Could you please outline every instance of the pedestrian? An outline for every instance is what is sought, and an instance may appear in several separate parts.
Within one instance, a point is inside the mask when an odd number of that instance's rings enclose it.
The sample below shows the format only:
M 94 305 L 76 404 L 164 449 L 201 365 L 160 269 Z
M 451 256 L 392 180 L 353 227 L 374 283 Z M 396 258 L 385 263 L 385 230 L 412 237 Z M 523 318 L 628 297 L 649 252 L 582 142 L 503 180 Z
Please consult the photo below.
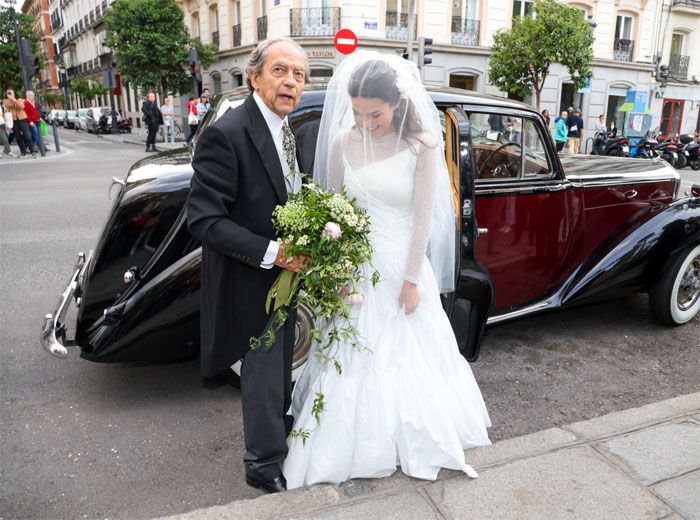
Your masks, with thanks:
M 556 118 L 555 122 L 555 126 L 554 139 L 556 144 L 556 148 L 557 152 L 561 152 L 563 149 L 567 141 L 567 126 L 566 122 L 568 117 L 568 112 L 564 110 L 561 112 L 560 116 Z
M 168 140 L 169 135 L 173 145 L 175 142 L 175 130 L 173 118 L 173 107 L 170 101 L 170 97 L 166 95 L 163 99 L 163 104 L 160 108 L 161 113 L 163 118 L 163 126 L 164 142 L 167 144 Z
M 544 119 L 546 127 L 547 128 L 549 129 L 550 123 L 550 119 L 549 112 L 546 108 L 542 111 L 542 115 Z
M 208 101 L 208 97 L 206 95 L 202 95 L 197 105 L 197 114 L 200 125 L 210 107 L 210 105 Z
M 186 142 L 189 143 L 192 139 L 197 131 L 199 124 L 199 120 L 197 110 L 197 97 L 192 94 L 187 102 L 188 118 L 189 134 L 186 139 Z
M 44 121 L 40 114 L 35 101 L 35 95 L 33 91 L 30 90 L 26 92 L 26 98 L 24 101 L 24 106 L 30 128 L 32 141 L 31 148 L 34 155 L 34 143 L 43 157 L 46 155 L 46 150 L 40 132 L 40 123 Z
M 607 133 L 607 128 L 605 124 L 604 117 L 605 117 L 602 113 L 595 125 L 596 132 L 602 133 L 605 134 Z
M 16 99 L 14 89 L 8 89 L 5 93 L 5 98 L 3 101 L 4 106 L 11 113 L 13 120 L 13 133 L 20 149 L 22 157 L 32 156 L 37 157 L 33 150 L 31 131 L 27 119 L 27 115 L 25 110 L 24 99 Z
M 251 350 L 249 340 L 263 332 L 269 317 L 265 309 L 265 298 L 283 268 L 297 273 L 307 266 L 308 259 L 285 254 L 286 243 L 278 243 L 270 220 L 275 207 L 286 202 L 288 193 L 300 191 L 302 179 L 296 157 L 296 144 L 286 116 L 299 104 L 308 74 L 307 53 L 290 37 L 261 41 L 252 53 L 247 69 L 250 94 L 242 105 L 230 110 L 204 129 L 196 144 L 192 165 L 194 171 L 187 206 L 187 220 L 190 233 L 202 242 L 201 297 L 201 367 L 203 377 L 214 377 L 229 371 L 232 364 L 242 358 L 241 397 L 245 448 L 244 462 L 247 484 L 267 492 L 283 491 L 287 487 L 280 468 L 288 450 L 286 439 L 292 426 L 292 417 L 287 415 L 291 404 L 291 375 L 296 309 L 292 308 L 284 326 L 271 347 Z M 285 72 L 276 75 L 276 67 Z
M 156 152 L 158 151 L 155 146 L 155 139 L 159 126 L 163 124 L 163 116 L 156 103 L 156 98 L 155 93 L 151 91 L 147 96 L 147 100 L 142 103 L 143 122 L 148 126 L 148 132 L 145 151 L 147 152 L 151 151 Z
M 12 116 L 10 111 L 5 111 L 4 104 L 0 104 L 0 142 L 3 146 L 3 154 L 12 157 L 17 157 L 11 150 L 9 142 L 9 137 L 8 130 L 11 131 L 13 121 Z
M 583 137 L 583 132 L 584 122 L 579 108 L 575 108 L 572 114 L 568 115 L 567 122 L 568 132 L 567 137 L 569 153 L 574 154 L 578 154 L 580 149 L 580 144 Z

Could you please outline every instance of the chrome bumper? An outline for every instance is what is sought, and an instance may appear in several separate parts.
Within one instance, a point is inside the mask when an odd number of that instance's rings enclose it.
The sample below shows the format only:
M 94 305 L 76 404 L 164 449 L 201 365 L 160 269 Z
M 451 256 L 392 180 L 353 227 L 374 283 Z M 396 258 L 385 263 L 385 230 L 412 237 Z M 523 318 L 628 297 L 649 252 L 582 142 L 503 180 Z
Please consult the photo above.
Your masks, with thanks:
M 74 272 L 68 285 L 61 294 L 57 308 L 53 314 L 46 314 L 41 336 L 41 344 L 49 353 L 60 358 L 66 358 L 68 353 L 67 347 L 75 345 L 72 339 L 66 339 L 66 331 L 64 320 L 67 311 L 72 297 L 76 297 L 76 305 L 79 306 L 80 302 L 80 284 L 85 270 L 88 265 L 92 255 L 92 251 L 89 251 L 87 259 L 84 253 L 79 253 Z

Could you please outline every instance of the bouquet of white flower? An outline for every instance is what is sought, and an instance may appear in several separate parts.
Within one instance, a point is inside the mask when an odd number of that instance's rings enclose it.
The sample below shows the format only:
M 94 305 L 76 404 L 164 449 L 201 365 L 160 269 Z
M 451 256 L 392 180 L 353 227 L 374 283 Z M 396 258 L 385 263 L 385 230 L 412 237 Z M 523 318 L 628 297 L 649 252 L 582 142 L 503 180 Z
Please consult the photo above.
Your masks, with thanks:
M 275 209 L 273 213 L 273 225 L 278 236 L 287 244 L 285 251 L 289 256 L 308 255 L 311 259 L 308 268 L 299 274 L 284 270 L 270 289 L 267 300 L 267 311 L 273 313 L 270 322 L 261 337 L 250 338 L 250 348 L 270 347 L 275 343 L 276 335 L 288 317 L 288 308 L 294 298 L 311 309 L 315 323 L 323 322 L 327 324 L 325 332 L 317 328 L 310 332 L 318 347 L 314 350 L 318 360 L 325 363 L 332 363 L 339 374 L 343 371 L 340 362 L 334 357 L 332 348 L 338 340 L 357 348 L 361 348 L 358 332 L 349 320 L 351 306 L 362 304 L 363 296 L 354 289 L 366 280 L 360 266 L 371 261 L 370 227 L 369 216 L 343 193 L 326 192 L 316 184 L 306 184 L 297 194 L 290 194 L 286 204 Z M 320 392 L 316 397 L 313 412 L 318 422 L 324 407 L 323 396 Z M 375 271 L 370 278 L 373 285 L 378 282 L 379 274 Z M 306 438 L 308 432 L 294 432 L 290 434 Z

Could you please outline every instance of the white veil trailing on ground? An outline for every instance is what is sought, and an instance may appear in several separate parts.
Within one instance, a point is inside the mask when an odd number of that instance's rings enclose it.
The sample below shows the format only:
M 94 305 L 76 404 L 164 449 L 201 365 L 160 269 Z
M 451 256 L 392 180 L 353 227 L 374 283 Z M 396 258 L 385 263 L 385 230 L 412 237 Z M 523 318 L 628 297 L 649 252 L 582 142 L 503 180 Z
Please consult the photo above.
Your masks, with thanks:
M 328 85 L 318 136 L 314 166 L 314 181 L 324 187 L 339 190 L 341 186 L 334 185 L 333 170 L 340 161 L 354 170 L 386 160 L 386 167 L 391 168 L 392 156 L 409 148 L 417 157 L 415 188 L 428 193 L 414 194 L 427 209 L 413 225 L 414 236 L 419 227 L 428 234 L 425 251 L 430 261 L 440 292 L 454 291 L 455 219 L 451 185 L 444 156 L 443 134 L 438 111 L 422 83 L 417 68 L 413 63 L 394 55 L 368 51 L 357 51 L 341 62 Z M 382 130 L 382 116 L 371 113 L 359 113 L 353 107 L 352 98 L 381 100 L 393 108 L 393 118 L 384 121 L 392 131 Z

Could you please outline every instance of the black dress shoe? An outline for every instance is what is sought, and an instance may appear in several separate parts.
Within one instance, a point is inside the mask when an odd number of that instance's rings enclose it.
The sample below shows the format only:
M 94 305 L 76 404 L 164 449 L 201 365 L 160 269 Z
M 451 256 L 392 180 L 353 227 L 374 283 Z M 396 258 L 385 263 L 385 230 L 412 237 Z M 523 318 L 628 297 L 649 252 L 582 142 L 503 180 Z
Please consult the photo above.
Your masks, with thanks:
M 281 475 L 272 480 L 258 480 L 246 475 L 246 483 L 250 486 L 261 490 L 267 493 L 271 493 L 282 492 L 287 490 L 285 477 Z

